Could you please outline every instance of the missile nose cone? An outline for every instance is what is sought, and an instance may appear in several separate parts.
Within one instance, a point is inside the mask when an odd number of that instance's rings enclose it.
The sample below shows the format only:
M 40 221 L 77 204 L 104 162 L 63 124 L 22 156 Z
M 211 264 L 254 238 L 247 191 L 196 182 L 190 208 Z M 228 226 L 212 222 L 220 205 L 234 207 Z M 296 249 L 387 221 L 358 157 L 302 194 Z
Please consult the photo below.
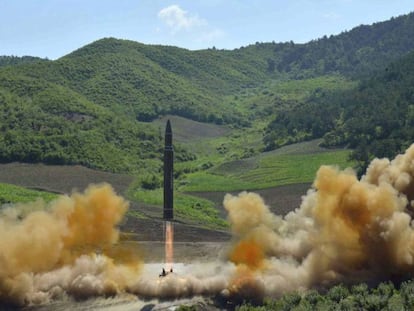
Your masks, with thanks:
M 165 133 L 165 146 L 168 147 L 172 147 L 172 130 L 170 120 L 168 120 L 167 123 Z
M 170 120 L 167 120 L 166 129 L 166 135 L 168 133 L 172 133 Z

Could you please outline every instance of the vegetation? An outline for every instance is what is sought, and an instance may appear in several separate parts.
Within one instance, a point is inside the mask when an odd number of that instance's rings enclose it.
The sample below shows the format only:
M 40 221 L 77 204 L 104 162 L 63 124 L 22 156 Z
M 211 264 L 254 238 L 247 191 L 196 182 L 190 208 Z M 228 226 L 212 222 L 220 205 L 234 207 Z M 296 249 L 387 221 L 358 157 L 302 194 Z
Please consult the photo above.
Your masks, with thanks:
M 399 58 L 414 49 L 414 43 L 411 39 L 414 22 L 414 14 L 412 13 L 384 22 L 375 23 L 371 26 L 363 25 L 355 28 L 348 32 L 344 32 L 336 36 L 324 37 L 310 42 L 306 44 L 295 44 L 292 42 L 274 46 L 275 55 L 272 59 L 275 61 L 277 69 L 281 72 L 287 72 L 299 79 L 306 77 L 334 73 L 340 73 L 348 77 L 356 77 L 367 76 L 373 73 L 378 68 L 383 68 L 389 63 Z M 399 40 L 394 40 L 397 36 Z
M 352 158 L 358 162 L 359 173 L 364 172 L 369 162 L 375 157 L 391 157 L 407 148 L 414 141 L 414 107 L 413 103 L 414 99 L 414 52 L 398 61 L 391 64 L 386 68 L 370 78 L 362 81 L 355 87 L 347 90 L 319 91 L 310 96 L 303 105 L 291 107 L 279 113 L 267 126 L 264 141 L 267 151 L 285 144 L 297 141 L 323 137 L 323 145 L 328 147 L 337 146 L 346 146 L 355 150 L 352 154 Z
M 35 201 L 40 198 L 47 202 L 57 198 L 57 195 L 52 193 L 47 192 L 28 189 L 21 187 L 13 185 L 8 184 L 0 183 L 0 205 L 8 203 L 13 203 L 30 202 Z
M 344 150 L 339 151 L 335 151 L 311 154 L 294 154 L 288 155 L 278 154 L 274 155 L 272 154 L 245 159 L 226 163 L 216 168 L 206 171 L 201 171 L 188 174 L 181 180 L 179 189 L 182 191 L 231 191 L 250 190 L 268 188 L 282 185 L 298 183 L 310 182 L 315 178 L 316 172 L 321 165 L 335 165 L 342 168 L 352 166 L 348 159 L 350 151 Z
M 146 159 L 160 158 L 159 147 L 161 139 L 158 133 L 124 117 L 114 115 L 104 108 L 94 105 L 83 97 L 62 87 L 33 79 L 16 77 L 11 78 L 0 74 L 0 84 L 8 86 L 10 91 L 0 90 L 0 129 L 5 134 L 0 137 L 0 162 L 6 162 L 19 161 L 33 163 L 41 162 L 51 164 L 80 164 L 90 167 L 110 171 L 124 172 L 137 170 Z M 25 100 L 18 94 L 23 91 L 26 96 L 30 96 L 30 100 Z
M 411 310 L 414 302 L 414 281 L 410 280 L 402 283 L 399 287 L 395 287 L 391 282 L 380 283 L 376 288 L 370 288 L 363 283 L 347 287 L 343 285 L 337 285 L 331 288 L 324 294 L 311 290 L 303 294 L 295 293 L 289 293 L 276 300 L 268 299 L 261 306 L 254 306 L 246 303 L 235 308 L 239 311 L 290 310 Z
M 0 67 L 7 66 L 11 66 L 28 63 L 44 62 L 48 60 L 47 59 L 37 58 L 39 57 L 27 56 L 20 57 L 14 56 L 0 56 Z
M 414 140 L 414 52 L 399 61 L 391 64 L 384 70 L 373 77 L 360 83 L 359 87 L 344 96 L 342 101 L 339 101 L 340 115 L 335 121 L 336 126 L 324 136 L 325 145 L 329 146 L 346 144 L 355 150 L 351 157 L 359 162 L 360 171 L 364 171 L 369 162 L 375 157 L 392 157 L 396 154 L 404 151 Z
M 185 219 L 186 221 L 210 228 L 219 229 L 228 228 L 228 223 L 221 218 L 217 209 L 215 209 L 214 203 L 208 200 L 182 193 L 176 193 L 174 197 L 174 217 L 179 220 Z M 158 206 L 162 206 L 163 202 L 163 193 L 161 188 L 152 190 L 138 189 L 130 190 L 128 195 L 130 199 L 152 205 Z

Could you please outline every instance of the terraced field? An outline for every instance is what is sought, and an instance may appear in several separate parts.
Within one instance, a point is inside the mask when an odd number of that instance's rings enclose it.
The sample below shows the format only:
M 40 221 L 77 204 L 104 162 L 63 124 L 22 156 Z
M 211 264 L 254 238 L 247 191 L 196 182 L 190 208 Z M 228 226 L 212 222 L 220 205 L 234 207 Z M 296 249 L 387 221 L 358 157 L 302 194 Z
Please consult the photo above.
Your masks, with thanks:
M 285 185 L 301 183 L 311 183 L 318 169 L 322 165 L 333 165 L 342 168 L 349 167 L 353 164 L 349 160 L 349 150 L 336 150 L 324 149 L 319 147 L 319 140 L 302 143 L 284 147 L 274 151 L 257 155 L 249 158 L 227 162 L 220 165 L 207 171 L 201 171 L 189 174 L 181 182 L 180 190 L 186 192 L 255 190 L 270 188 Z

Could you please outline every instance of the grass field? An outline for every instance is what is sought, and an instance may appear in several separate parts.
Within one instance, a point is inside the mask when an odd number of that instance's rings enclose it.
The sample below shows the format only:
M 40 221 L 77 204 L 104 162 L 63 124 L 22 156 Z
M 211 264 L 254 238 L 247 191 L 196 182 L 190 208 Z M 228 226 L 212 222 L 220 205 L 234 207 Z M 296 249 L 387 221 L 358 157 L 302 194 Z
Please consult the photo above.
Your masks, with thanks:
M 57 198 L 57 195 L 49 192 L 33 190 L 10 184 L 0 183 L 0 204 L 11 203 L 30 202 L 35 201 L 40 198 L 47 202 Z
M 226 228 L 228 225 L 220 216 L 218 210 L 214 208 L 214 203 L 209 200 L 178 192 L 174 197 L 174 218 L 178 220 L 183 220 L 190 221 L 191 223 L 218 229 Z M 131 193 L 129 197 L 133 200 L 139 202 L 144 202 L 156 206 L 163 206 L 163 189 L 149 190 L 138 189 Z M 160 214 L 163 212 L 160 209 Z
M 202 171 L 193 173 L 186 175 L 180 186 L 179 190 L 187 192 L 198 191 L 232 191 L 261 189 L 290 184 L 303 183 L 308 183 L 313 180 L 317 171 L 321 165 L 333 165 L 343 168 L 352 166 L 348 159 L 350 150 L 337 150 L 328 152 L 308 154 L 271 154 L 233 163 L 234 165 L 226 165 L 224 170 L 215 169 L 210 171 Z

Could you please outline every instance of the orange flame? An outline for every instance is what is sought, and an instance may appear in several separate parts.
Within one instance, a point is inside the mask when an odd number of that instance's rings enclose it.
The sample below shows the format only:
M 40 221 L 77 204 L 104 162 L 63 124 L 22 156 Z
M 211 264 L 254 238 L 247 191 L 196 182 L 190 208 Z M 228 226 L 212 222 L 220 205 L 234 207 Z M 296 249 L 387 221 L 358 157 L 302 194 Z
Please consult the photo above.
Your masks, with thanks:
M 173 225 L 171 222 L 167 221 L 166 223 L 165 221 L 165 262 L 167 270 L 168 270 L 172 269 L 173 265 L 173 252 L 174 254 L 173 245 L 173 238 L 174 234 Z
M 231 261 L 238 265 L 243 264 L 252 270 L 256 270 L 263 267 L 265 255 L 263 250 L 260 244 L 253 239 L 246 239 L 248 240 L 243 240 L 238 243 L 234 248 L 230 256 Z

